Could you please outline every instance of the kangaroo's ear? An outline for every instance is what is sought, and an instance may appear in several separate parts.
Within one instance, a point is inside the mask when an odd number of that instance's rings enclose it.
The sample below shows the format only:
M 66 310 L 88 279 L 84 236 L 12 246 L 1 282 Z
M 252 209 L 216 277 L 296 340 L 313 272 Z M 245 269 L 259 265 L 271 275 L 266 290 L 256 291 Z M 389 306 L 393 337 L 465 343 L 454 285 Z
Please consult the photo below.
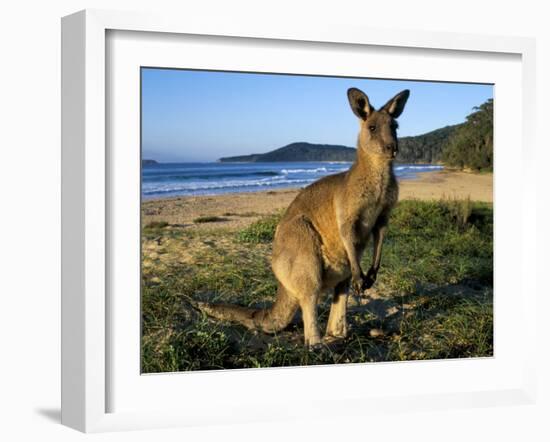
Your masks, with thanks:
M 351 108 L 356 116 L 364 121 L 373 110 L 369 102 L 369 100 L 366 94 L 360 90 L 356 88 L 350 88 L 347 92 L 348 98 Z
M 410 94 L 410 90 L 404 90 L 388 101 L 380 110 L 385 111 L 393 118 L 398 118 L 403 111 L 406 103 Z

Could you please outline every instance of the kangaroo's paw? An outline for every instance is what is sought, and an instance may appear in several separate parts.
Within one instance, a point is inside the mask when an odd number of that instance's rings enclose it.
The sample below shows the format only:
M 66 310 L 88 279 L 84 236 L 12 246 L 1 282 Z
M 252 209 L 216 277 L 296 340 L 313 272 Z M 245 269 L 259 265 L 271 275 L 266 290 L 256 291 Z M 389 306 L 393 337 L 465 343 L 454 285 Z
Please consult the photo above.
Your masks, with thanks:
M 305 345 L 308 349 L 313 350 L 318 349 L 322 347 L 322 341 L 320 337 L 319 336 L 316 336 L 312 337 L 308 338 L 310 339 L 305 339 Z
M 364 295 L 364 291 L 371 288 L 374 284 L 376 281 L 377 275 L 377 271 L 373 268 L 371 267 L 367 273 L 367 274 L 363 276 L 361 291 Z
M 341 337 L 337 337 L 328 335 L 325 335 L 323 339 L 323 346 L 331 351 L 335 351 L 337 352 L 343 349 L 345 345 L 345 338 Z
M 347 321 L 340 319 L 335 320 L 330 318 L 328 323 L 325 337 L 329 336 L 337 338 L 346 338 L 348 333 Z
M 346 338 L 342 336 L 326 335 L 323 338 L 323 344 L 330 346 L 330 345 L 342 343 L 345 339 Z

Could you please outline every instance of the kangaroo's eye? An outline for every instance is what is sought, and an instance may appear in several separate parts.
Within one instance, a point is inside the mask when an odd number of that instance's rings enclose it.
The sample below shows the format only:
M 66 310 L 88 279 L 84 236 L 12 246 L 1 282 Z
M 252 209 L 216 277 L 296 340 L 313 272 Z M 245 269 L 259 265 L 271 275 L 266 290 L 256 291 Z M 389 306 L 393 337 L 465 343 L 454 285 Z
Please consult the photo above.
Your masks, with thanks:
M 376 130 L 376 126 L 372 125 L 368 127 L 370 132 L 375 132 Z

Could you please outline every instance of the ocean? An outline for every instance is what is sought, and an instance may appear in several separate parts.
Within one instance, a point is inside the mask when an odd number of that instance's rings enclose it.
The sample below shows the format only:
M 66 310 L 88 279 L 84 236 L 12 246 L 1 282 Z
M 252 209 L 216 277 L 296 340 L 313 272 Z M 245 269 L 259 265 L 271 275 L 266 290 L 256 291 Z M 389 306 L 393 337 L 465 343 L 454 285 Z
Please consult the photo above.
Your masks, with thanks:
M 205 195 L 211 195 L 304 187 L 324 176 L 348 170 L 352 163 L 332 162 L 296 162 L 282 163 L 163 163 L 146 165 L 142 166 L 142 198 L 147 199 L 178 196 Z M 394 164 L 394 170 L 398 179 L 415 179 L 417 173 L 441 170 L 444 166 L 432 165 L 408 164 Z

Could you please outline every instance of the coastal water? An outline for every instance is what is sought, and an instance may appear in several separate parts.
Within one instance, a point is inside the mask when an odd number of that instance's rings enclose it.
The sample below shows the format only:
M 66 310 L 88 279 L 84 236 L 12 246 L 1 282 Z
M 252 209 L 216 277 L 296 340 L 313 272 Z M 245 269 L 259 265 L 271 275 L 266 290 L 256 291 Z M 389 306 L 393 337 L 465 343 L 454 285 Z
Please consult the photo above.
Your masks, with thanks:
M 349 170 L 351 163 L 331 162 L 298 162 L 280 163 L 168 163 L 150 164 L 142 166 L 142 195 L 144 199 L 177 196 L 202 195 L 212 195 L 230 193 L 250 192 L 288 188 L 304 187 L 324 176 Z M 433 165 L 405 164 L 394 164 L 394 170 L 398 179 L 414 179 L 417 173 L 441 170 L 443 166 Z

